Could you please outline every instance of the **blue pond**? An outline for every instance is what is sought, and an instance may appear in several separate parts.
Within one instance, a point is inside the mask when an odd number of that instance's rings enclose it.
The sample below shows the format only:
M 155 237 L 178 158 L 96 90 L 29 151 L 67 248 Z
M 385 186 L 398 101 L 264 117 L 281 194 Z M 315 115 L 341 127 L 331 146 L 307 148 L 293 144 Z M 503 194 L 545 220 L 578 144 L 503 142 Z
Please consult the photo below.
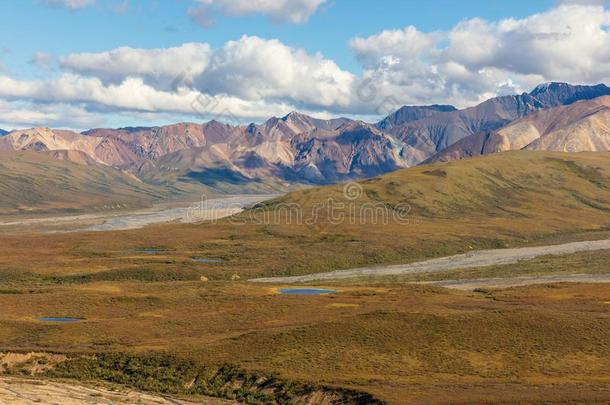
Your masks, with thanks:
M 63 317 L 42 317 L 37 319 L 40 321 L 48 322 L 65 323 L 73 323 L 82 321 L 85 320 L 81 318 Z
M 305 288 L 285 288 L 279 290 L 279 294 L 294 295 L 319 295 L 332 294 L 337 293 L 337 291 L 325 289 Z
M 207 258 L 197 257 L 193 257 L 192 260 L 199 263 L 208 264 L 219 264 L 224 262 L 224 260 L 223 259 Z
M 159 248 L 148 248 L 144 249 L 136 249 L 136 252 L 146 254 L 153 255 L 167 253 L 167 250 Z

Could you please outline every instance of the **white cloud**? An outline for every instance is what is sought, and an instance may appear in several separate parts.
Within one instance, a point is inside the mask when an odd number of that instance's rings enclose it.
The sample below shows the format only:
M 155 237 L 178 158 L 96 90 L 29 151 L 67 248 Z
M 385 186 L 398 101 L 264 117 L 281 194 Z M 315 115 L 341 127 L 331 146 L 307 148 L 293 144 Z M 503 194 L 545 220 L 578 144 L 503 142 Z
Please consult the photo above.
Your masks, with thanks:
M 240 40 L 227 42 L 224 47 L 214 52 L 207 70 L 197 81 L 199 88 L 213 94 L 226 94 L 239 97 L 246 100 L 267 99 L 285 101 L 293 103 L 328 107 L 349 105 L 351 96 L 351 87 L 354 81 L 354 75 L 339 68 L 337 64 L 319 54 L 309 54 L 302 50 L 289 47 L 277 40 L 267 40 L 256 37 L 243 36 Z
M 105 117 L 101 114 L 92 113 L 82 106 L 76 106 L 69 104 L 49 104 L 41 105 L 24 102 L 9 102 L 0 99 L 0 127 L 7 130 L 28 127 L 39 127 L 44 126 L 53 127 L 76 128 L 89 128 L 103 125 L 106 121 Z
M 97 54 L 76 54 L 60 58 L 60 66 L 71 71 L 53 80 L 16 80 L 8 76 L 0 76 L 0 97 L 12 100 L 31 100 L 43 103 L 86 103 L 91 109 L 102 108 L 116 111 L 127 110 L 151 112 L 173 112 L 197 114 L 213 106 L 217 111 L 211 113 L 258 118 L 297 108 L 315 110 L 335 109 L 350 106 L 354 75 L 339 68 L 333 61 L 326 59 L 319 54 L 309 54 L 302 50 L 289 47 L 278 41 L 245 36 L 236 41 L 229 41 L 221 49 L 213 50 L 206 44 L 187 44 L 180 47 L 161 50 L 147 50 L 124 48 Z M 207 106 L 195 100 L 206 100 Z
M 27 102 L 34 106 L 72 106 L 95 116 L 129 114 L 154 117 L 189 116 L 202 120 L 219 117 L 231 120 L 257 120 L 299 109 L 317 115 L 381 115 L 404 104 L 450 103 L 462 107 L 475 104 L 493 96 L 527 91 L 542 82 L 552 80 L 586 83 L 610 82 L 610 12 L 603 7 L 569 4 L 521 19 L 506 19 L 494 22 L 481 19 L 464 20 L 448 31 L 425 33 L 412 26 L 397 30 L 388 30 L 369 37 L 352 39 L 350 45 L 363 69 L 361 76 L 345 70 L 323 55 L 288 46 L 278 40 L 247 36 L 226 43 L 216 49 L 205 43 L 190 43 L 166 49 L 139 49 L 124 47 L 100 53 L 71 54 L 58 58 L 61 73 L 56 77 L 37 80 L 18 80 L 7 75 L 0 76 L 0 97 L 13 103 Z M 45 64 L 51 60 L 42 52 L 32 60 Z M 39 111 L 35 108 L 29 108 L 31 114 Z
M 197 94 L 193 91 L 180 94 L 158 90 L 148 85 L 140 78 L 128 78 L 119 84 L 113 84 L 105 85 L 99 78 L 87 77 L 67 73 L 54 80 L 42 80 L 20 81 L 4 76 L 0 76 L 0 97 L 11 100 L 31 100 L 41 102 L 87 103 L 113 109 L 129 109 L 145 111 L 188 111 L 190 101 L 194 100 Z
M 65 8 L 71 10 L 76 10 L 84 8 L 95 4 L 96 0 L 40 0 L 43 4 L 54 7 L 60 7 Z
M 200 5 L 197 9 L 190 9 L 189 13 L 194 20 L 202 25 L 207 27 L 212 24 L 211 14 L 217 12 L 231 16 L 240 16 L 256 14 L 260 14 L 269 15 L 274 21 L 298 24 L 306 22 L 326 0 L 197 0 Z
M 71 71 L 82 75 L 95 77 L 101 79 L 104 83 L 119 84 L 128 78 L 142 78 L 146 83 L 163 88 L 169 88 L 177 80 L 190 80 L 194 77 L 202 74 L 207 67 L 212 51 L 210 45 L 203 43 L 187 43 L 177 47 L 162 49 L 140 49 L 125 47 L 101 53 L 82 53 L 68 55 L 59 59 L 60 66 Z
M 397 61 L 412 60 L 421 56 L 434 49 L 438 38 L 438 34 L 426 34 L 419 31 L 413 26 L 409 26 L 402 30 L 387 30 L 367 38 L 356 38 L 351 41 L 350 46 L 355 53 L 359 61 L 365 66 L 373 66 L 377 64 L 381 61 L 393 60 Z
M 610 13 L 601 7 L 571 5 L 558 7 L 545 13 L 533 15 L 520 20 L 508 19 L 495 23 L 491 23 L 480 20 L 469 20 L 461 23 L 448 33 L 449 45 L 442 55 L 444 59 L 460 63 L 472 70 L 493 67 L 522 74 L 536 74 L 552 80 L 583 81 L 591 82 L 607 79 L 610 71 L 610 33 L 608 29 L 610 25 Z
M 519 19 L 508 19 L 492 22 L 477 18 L 462 21 L 448 32 L 421 33 L 414 27 L 408 27 L 403 30 L 385 31 L 371 37 L 354 39 L 350 45 L 365 69 L 365 75 L 381 94 L 393 96 L 408 103 L 450 102 L 460 106 L 469 105 L 494 95 L 506 93 L 509 89 L 515 92 L 528 90 L 539 82 L 553 80 L 580 83 L 596 83 L 610 81 L 610 12 L 603 7 L 570 4 L 557 7 L 546 12 Z
M 277 114 L 287 113 L 294 109 L 293 104 L 263 100 L 247 100 L 228 95 L 213 96 L 192 89 L 182 88 L 176 92 L 158 90 L 144 83 L 142 79 L 134 78 L 127 79 L 119 85 L 106 85 L 98 78 L 87 78 L 72 74 L 65 74 L 55 80 L 43 80 L 21 81 L 5 76 L 0 76 L 0 97 L 12 102 L 26 101 L 41 106 L 59 104 L 82 106 L 88 111 L 103 114 L 114 114 L 126 112 L 149 113 L 172 113 L 190 116 L 199 121 L 214 119 L 230 121 L 234 124 L 244 119 L 259 120 Z

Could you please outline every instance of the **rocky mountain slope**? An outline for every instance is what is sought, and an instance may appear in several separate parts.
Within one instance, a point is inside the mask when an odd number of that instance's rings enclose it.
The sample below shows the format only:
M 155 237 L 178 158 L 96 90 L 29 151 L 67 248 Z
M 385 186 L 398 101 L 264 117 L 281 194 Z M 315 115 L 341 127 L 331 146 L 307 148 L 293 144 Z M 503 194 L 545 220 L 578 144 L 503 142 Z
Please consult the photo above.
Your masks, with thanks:
M 276 122 L 268 122 L 256 128 L 250 126 L 243 132 L 233 130 L 228 132 L 226 142 L 212 142 L 200 147 L 180 150 L 166 155 L 142 168 L 139 174 L 144 179 L 158 183 L 171 183 L 177 181 L 196 181 L 212 188 L 227 189 L 232 184 L 246 188 L 258 183 L 257 190 L 271 191 L 261 186 L 265 184 L 277 190 L 295 183 L 323 184 L 339 181 L 372 176 L 408 166 L 405 146 L 396 141 L 393 137 L 379 130 L 372 125 L 356 121 L 346 121 L 336 129 L 315 128 L 300 134 L 286 134 L 284 118 Z
M 126 146 L 124 142 L 108 137 L 89 137 L 70 131 L 45 128 L 34 128 L 30 129 L 13 131 L 0 139 L 0 151 L 33 151 L 38 152 L 61 151 L 75 151 L 87 155 L 90 160 L 97 163 L 121 168 L 129 165 L 135 158 L 134 154 Z
M 382 130 L 388 131 L 412 121 L 414 121 L 432 116 L 442 112 L 452 112 L 457 110 L 454 106 L 448 105 L 433 105 L 429 106 L 404 106 L 395 111 L 379 122 L 377 123 L 377 127 Z
M 572 152 L 595 151 L 599 152 L 610 150 L 610 96 L 604 96 L 591 100 L 579 101 L 569 105 L 543 109 L 491 132 L 484 132 L 464 138 L 430 159 L 430 161 L 447 161 L 480 155 L 520 149 Z
M 408 122 L 389 129 L 399 140 L 411 146 L 415 149 L 411 163 L 416 164 L 440 152 L 459 141 L 473 135 L 482 136 L 481 133 L 490 133 L 518 119 L 540 110 L 562 105 L 568 105 L 581 100 L 587 100 L 606 95 L 610 95 L 610 88 L 602 84 L 594 86 L 575 86 L 564 83 L 547 83 L 536 87 L 532 92 L 514 96 L 506 96 L 493 98 L 473 107 L 457 111 L 444 112 L 422 119 Z M 471 139 L 467 143 L 477 145 Z
M 409 163 L 414 165 L 419 163 L 463 138 L 484 131 L 494 130 L 506 124 L 540 109 L 545 108 L 543 104 L 535 98 L 527 94 L 515 96 L 506 96 L 491 99 L 473 107 L 457 111 L 440 113 L 427 118 L 409 122 L 404 125 L 392 128 L 389 132 L 403 143 L 413 148 Z
M 542 102 L 545 106 L 550 107 L 564 105 L 568 105 L 580 100 L 584 100 L 593 99 L 601 96 L 610 95 L 610 88 L 604 84 L 599 84 L 594 86 L 572 85 L 566 83 L 550 82 L 538 86 L 529 94 Z
M 456 158 L 525 147 L 544 150 L 603 150 L 607 148 L 606 132 L 608 118 L 601 105 L 584 105 L 576 102 L 610 94 L 610 88 L 604 85 L 590 86 L 573 86 L 562 83 L 549 83 L 535 88 L 531 93 L 493 98 L 473 107 L 460 110 L 448 105 L 404 106 L 376 124 L 341 118 L 325 120 L 294 112 L 280 118 L 274 117 L 262 123 L 234 126 L 212 121 L 203 124 L 182 123 L 160 127 L 135 127 L 116 129 L 93 129 L 80 134 L 69 131 L 40 128 L 14 131 L 0 138 L 0 150 L 43 152 L 52 157 L 85 165 L 100 164 L 126 171 L 154 184 L 166 186 L 179 184 L 175 190 L 201 190 L 202 185 L 220 192 L 265 191 L 285 189 L 294 184 L 322 184 L 374 176 L 398 169 L 419 164 L 433 157 Z

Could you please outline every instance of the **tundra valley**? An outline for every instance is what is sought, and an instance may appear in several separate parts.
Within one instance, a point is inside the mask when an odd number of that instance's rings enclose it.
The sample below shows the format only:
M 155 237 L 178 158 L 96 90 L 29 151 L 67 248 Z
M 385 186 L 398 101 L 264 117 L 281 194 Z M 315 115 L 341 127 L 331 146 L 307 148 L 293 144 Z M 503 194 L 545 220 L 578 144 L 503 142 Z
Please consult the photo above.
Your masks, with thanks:
M 165 3 L 57 0 L 0 6 L 7 20 L 0 60 L 0 162 L 0 404 L 610 404 L 610 86 L 610 12 L 606 2 L 551 1 L 544 7 L 519 0 L 501 7 L 477 0 L 464 6 L 435 0 L 426 5 L 408 1 L 363 2 L 294 0 L 271 2 L 189 0 Z M 94 36 L 90 31 L 103 17 L 112 23 Z M 26 63 L 19 61 L 25 48 L 35 55 Z M 41 25 L 22 25 L 27 14 Z M 15 39 L 16 26 L 31 30 Z

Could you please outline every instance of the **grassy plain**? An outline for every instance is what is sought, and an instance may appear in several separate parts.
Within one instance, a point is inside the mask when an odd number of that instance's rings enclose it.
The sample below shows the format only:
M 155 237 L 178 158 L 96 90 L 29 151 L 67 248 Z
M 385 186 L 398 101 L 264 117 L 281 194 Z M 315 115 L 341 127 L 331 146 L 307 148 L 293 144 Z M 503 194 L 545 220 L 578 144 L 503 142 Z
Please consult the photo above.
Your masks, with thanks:
M 160 358 L 172 376 L 164 389 L 183 394 L 193 394 L 174 371 L 190 367 L 220 367 L 227 362 L 256 375 L 273 375 L 279 381 L 355 389 L 392 403 L 421 403 L 608 402 L 610 393 L 610 285 L 574 284 L 532 286 L 482 293 L 453 291 L 403 283 L 410 280 L 359 280 L 329 285 L 341 292 L 335 295 L 307 297 L 276 295 L 277 286 L 255 285 L 243 281 L 249 277 L 303 274 L 365 265 L 405 262 L 479 249 L 607 238 L 610 234 L 610 154 L 511 153 L 412 169 L 364 181 L 358 199 L 345 198 L 343 185 L 299 191 L 260 206 L 252 212 L 214 224 L 156 226 L 138 230 L 106 233 L 0 234 L 0 351 L 36 351 L 93 356 L 57 368 L 57 376 L 114 379 L 138 386 L 142 381 L 111 368 L 120 363 L 103 356 L 135 357 L 134 363 L 155 364 Z M 471 270 L 446 276 L 477 277 L 554 272 L 608 272 L 608 251 L 560 258 L 542 258 L 508 267 Z M 337 224 L 322 212 L 312 223 L 292 224 L 284 207 L 298 203 L 305 215 L 330 197 L 343 203 L 344 220 Z M 407 222 L 364 220 L 361 207 L 379 203 L 388 209 L 384 212 L 403 214 L 408 203 Z M 39 322 L 40 316 L 80 316 L 85 322 L 64 325 Z M 221 263 L 196 263 L 192 257 L 222 259 Z M 273 223 L 259 223 L 258 217 L 278 213 Z M 247 400 L 265 402 L 255 395 Z
M 314 297 L 277 296 L 272 289 L 243 283 L 157 282 L 97 282 L 78 286 L 26 287 L 6 289 L 0 295 L 3 311 L 0 330 L 3 351 L 38 351 L 80 354 L 95 353 L 131 353 L 127 358 L 153 358 L 165 368 L 186 363 L 182 373 L 191 373 L 190 368 L 218 366 L 229 363 L 259 375 L 273 375 L 278 381 L 298 381 L 316 385 L 344 387 L 367 392 L 392 403 L 446 403 L 448 398 L 465 403 L 511 402 L 527 399 L 533 401 L 603 401 L 609 399 L 610 359 L 610 286 L 566 284 L 509 289 L 485 294 L 450 291 L 437 288 L 390 283 L 384 284 L 339 286 L 340 294 Z M 96 361 L 64 367 L 55 376 L 87 379 L 112 376 L 104 366 L 108 358 L 103 356 L 101 368 Z M 69 316 L 86 318 L 85 322 L 63 325 L 36 321 L 39 316 Z M 138 385 L 137 368 L 121 379 L 109 381 Z M 149 389 L 176 390 L 180 385 L 167 387 L 149 380 Z M 164 361 L 164 353 L 171 353 L 170 361 Z

